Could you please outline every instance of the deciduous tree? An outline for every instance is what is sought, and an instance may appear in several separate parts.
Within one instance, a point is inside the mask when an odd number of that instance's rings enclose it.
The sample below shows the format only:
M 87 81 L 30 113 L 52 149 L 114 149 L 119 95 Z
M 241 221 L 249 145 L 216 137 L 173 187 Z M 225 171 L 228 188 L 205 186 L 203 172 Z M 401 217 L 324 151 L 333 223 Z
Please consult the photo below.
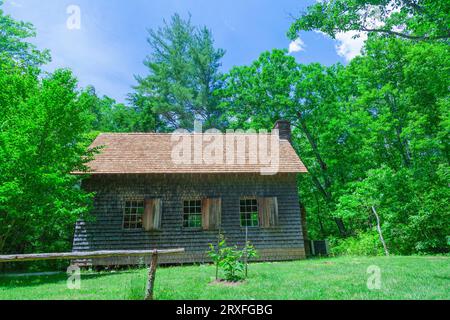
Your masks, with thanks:
M 419 41 L 447 41 L 450 37 L 450 3 L 446 0 L 324 0 L 316 3 L 309 7 L 306 12 L 293 23 L 288 34 L 290 38 L 295 39 L 300 31 L 310 31 L 314 30 L 323 32 L 334 38 L 340 32 L 369 32 L 394 37 Z

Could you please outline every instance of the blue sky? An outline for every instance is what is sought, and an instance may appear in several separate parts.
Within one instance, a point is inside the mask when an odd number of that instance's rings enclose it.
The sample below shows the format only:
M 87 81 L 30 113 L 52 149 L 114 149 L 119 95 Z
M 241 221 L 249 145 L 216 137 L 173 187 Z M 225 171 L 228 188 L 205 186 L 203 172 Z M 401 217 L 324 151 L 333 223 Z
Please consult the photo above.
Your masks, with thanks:
M 172 14 L 179 13 L 185 17 L 191 12 L 193 24 L 205 25 L 212 30 L 217 46 L 226 50 L 222 68 L 224 72 L 236 65 L 247 65 L 257 58 L 264 51 L 276 48 L 289 48 L 298 61 L 302 63 L 318 62 L 328 65 L 338 62 L 345 63 L 359 52 L 362 40 L 353 40 L 349 34 L 340 35 L 337 40 L 332 40 L 321 34 L 314 32 L 300 33 L 300 39 L 293 43 L 287 38 L 286 33 L 292 21 L 292 17 L 305 10 L 314 0 L 150 0 L 28 0 L 5 0 L 4 11 L 16 19 L 32 22 L 36 27 L 38 35 L 33 41 L 40 48 L 47 48 L 51 50 L 53 61 L 45 68 L 50 71 L 60 67 L 71 68 L 79 80 L 81 86 L 94 85 L 99 94 L 105 94 L 123 103 L 135 82 L 133 74 L 146 75 L 146 70 L 142 63 L 149 50 L 146 40 L 146 28 L 156 28 L 162 24 L 163 19 L 169 19 Z M 70 5 L 76 5 L 80 10 L 80 29 L 69 29 L 66 24 L 71 15 L 67 10 Z

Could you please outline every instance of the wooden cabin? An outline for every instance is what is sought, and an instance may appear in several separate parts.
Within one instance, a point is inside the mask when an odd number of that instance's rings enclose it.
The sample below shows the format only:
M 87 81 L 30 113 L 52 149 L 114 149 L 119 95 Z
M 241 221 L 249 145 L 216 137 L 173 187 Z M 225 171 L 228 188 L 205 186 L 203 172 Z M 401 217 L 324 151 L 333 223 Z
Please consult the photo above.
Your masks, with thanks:
M 200 263 L 208 261 L 207 251 L 210 243 L 217 243 L 219 231 L 225 236 L 229 245 L 243 245 L 247 236 L 259 253 L 259 259 L 266 261 L 303 259 L 305 252 L 297 185 L 297 175 L 308 172 L 290 143 L 290 123 L 281 120 L 274 126 L 279 132 L 279 161 L 277 173 L 262 173 L 263 164 L 247 161 L 210 163 L 174 163 L 173 158 L 174 143 L 172 134 L 100 134 L 91 147 L 103 146 L 100 152 L 89 164 L 90 177 L 82 181 L 82 188 L 89 192 L 95 192 L 92 221 L 79 221 L 76 225 L 72 251 L 121 250 L 135 250 L 185 248 L 185 253 L 172 256 L 161 256 L 160 263 Z M 110 258 L 82 262 L 89 265 L 130 265 L 149 262 L 133 258 Z M 245 153 L 246 160 L 252 159 L 252 150 L 247 146 Z M 238 137 L 252 138 L 255 134 L 234 134 Z

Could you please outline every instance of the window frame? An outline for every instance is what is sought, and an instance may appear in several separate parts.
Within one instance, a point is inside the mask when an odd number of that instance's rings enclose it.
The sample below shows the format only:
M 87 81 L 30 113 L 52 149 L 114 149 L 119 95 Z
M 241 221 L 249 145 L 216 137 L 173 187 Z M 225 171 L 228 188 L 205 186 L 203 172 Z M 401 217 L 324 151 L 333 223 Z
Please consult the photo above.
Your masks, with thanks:
M 145 211 L 145 199 L 143 198 L 128 198 L 123 200 L 122 213 L 122 230 L 125 231 L 129 232 L 138 231 L 144 230 L 143 223 L 143 218 Z M 135 227 L 131 228 L 132 227 L 125 227 L 126 220 L 126 216 L 134 216 L 135 218 L 134 222 L 132 223 L 128 222 L 129 225 L 134 224 L 135 224 Z M 134 209 L 136 209 L 136 213 L 131 212 L 127 214 L 127 208 Z M 133 204 L 129 207 L 127 207 L 127 203 Z M 139 214 L 139 209 L 143 209 L 142 210 L 142 213 Z M 139 206 L 139 202 L 140 203 L 142 204 L 142 208 Z M 134 203 L 136 203 L 136 206 L 133 206 Z M 140 215 L 140 220 L 139 218 Z
M 247 197 L 241 197 L 239 200 L 239 219 L 240 227 L 243 228 L 259 228 L 260 226 L 259 208 L 258 197 L 256 196 L 249 196 Z M 249 222 L 248 221 L 252 222 L 253 221 L 252 216 L 255 212 L 256 214 L 256 225 L 252 225 L 252 223 L 249 225 L 243 225 L 242 222 L 245 221 Z M 250 210 L 252 211 L 242 211 L 242 207 L 256 207 L 256 211 Z M 250 214 L 249 218 L 242 219 L 242 214 Z M 245 203 L 243 206 L 241 201 L 251 201 L 253 202 L 249 204 Z M 254 205 L 253 203 L 254 200 Z
M 203 199 L 201 198 L 187 198 L 182 200 L 182 228 L 186 230 L 195 231 L 203 230 Z M 191 215 L 200 216 L 200 225 L 198 226 L 189 226 L 189 218 L 187 220 L 185 219 L 186 215 L 188 217 Z M 185 212 L 188 207 L 188 211 L 192 208 L 199 208 L 199 212 L 189 212 Z M 196 202 L 196 205 L 190 205 L 194 202 Z M 187 221 L 188 225 L 186 227 L 185 222 L 186 221 Z M 189 203 L 187 207 L 186 207 L 186 206 L 187 201 Z M 199 206 L 198 204 L 199 201 Z

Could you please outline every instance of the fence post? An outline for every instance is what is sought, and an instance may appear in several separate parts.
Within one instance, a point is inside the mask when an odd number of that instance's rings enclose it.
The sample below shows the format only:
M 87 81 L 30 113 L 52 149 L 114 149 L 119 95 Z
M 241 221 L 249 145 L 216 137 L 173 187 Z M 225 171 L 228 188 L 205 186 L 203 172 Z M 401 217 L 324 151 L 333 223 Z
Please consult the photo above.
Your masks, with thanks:
M 156 250 L 152 252 L 151 261 L 149 269 L 147 286 L 145 300 L 153 300 L 153 291 L 155 278 L 157 265 L 158 259 L 158 254 L 157 250 Z
M 245 261 L 245 277 L 247 280 L 248 274 L 248 254 L 247 250 L 248 238 L 248 226 L 246 226 L 245 235 L 245 249 L 244 247 L 245 253 L 245 257 L 244 255 Z

